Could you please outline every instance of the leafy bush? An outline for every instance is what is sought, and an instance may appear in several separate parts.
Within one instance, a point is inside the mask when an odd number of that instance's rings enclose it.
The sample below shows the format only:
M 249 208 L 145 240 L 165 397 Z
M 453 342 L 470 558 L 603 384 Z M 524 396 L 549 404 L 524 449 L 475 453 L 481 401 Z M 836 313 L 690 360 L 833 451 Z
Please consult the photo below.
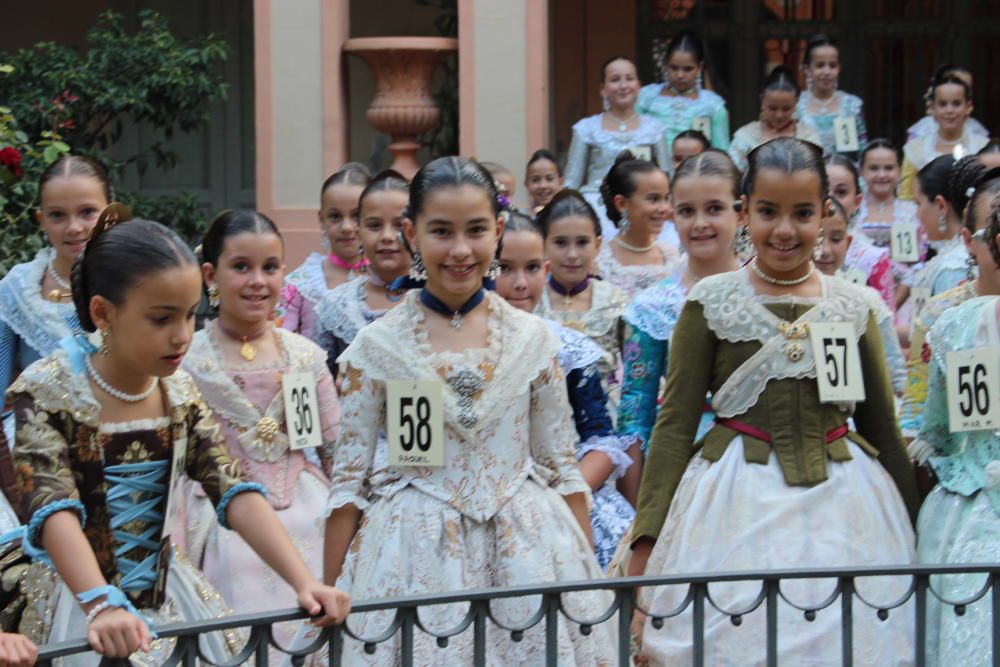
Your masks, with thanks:
M 66 152 L 90 156 L 107 166 L 114 182 L 119 184 L 130 168 L 142 173 L 152 165 L 162 170 L 175 167 L 178 159 L 167 145 L 174 132 L 198 130 L 206 124 L 210 104 L 225 97 L 227 89 L 217 65 L 228 57 L 229 47 L 217 36 L 210 35 L 185 42 L 171 33 L 167 21 L 153 11 L 139 11 L 139 29 L 132 35 L 125 30 L 120 13 L 104 12 L 87 36 L 88 47 L 84 53 L 47 41 L 13 54 L 0 55 L 0 62 L 8 63 L 0 76 L 0 193 L 0 273 L 34 255 L 42 241 L 31 213 L 37 205 L 37 178 L 45 166 Z M 206 222 L 205 213 L 193 194 L 152 199 L 118 189 L 118 199 L 133 205 L 134 214 L 161 220 L 189 239 L 199 236 Z M 151 129 L 155 140 L 143 151 L 116 160 L 110 154 L 127 123 Z M 2 152 L 10 147 L 6 155 L 14 162 L 14 150 L 22 157 L 15 169 L 6 163 Z

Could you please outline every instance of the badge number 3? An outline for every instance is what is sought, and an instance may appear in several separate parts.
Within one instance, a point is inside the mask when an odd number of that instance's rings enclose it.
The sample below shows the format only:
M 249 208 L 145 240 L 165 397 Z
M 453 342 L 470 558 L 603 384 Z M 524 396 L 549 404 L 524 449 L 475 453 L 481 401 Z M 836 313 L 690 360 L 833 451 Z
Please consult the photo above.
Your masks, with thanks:
M 997 428 L 1000 424 L 1000 406 L 997 401 L 1000 396 L 1000 350 L 994 349 L 982 348 L 978 349 L 951 352 L 946 355 L 949 426 L 951 432 L 962 432 Z
M 442 385 L 433 381 L 414 382 L 404 381 L 387 381 L 386 386 L 387 416 L 389 448 L 389 464 L 397 466 L 423 466 L 440 467 L 444 465 L 444 442 Z
M 857 339 L 853 325 L 848 323 L 812 323 L 810 327 L 811 340 L 815 361 L 820 400 L 824 403 L 843 402 L 858 402 L 866 400 Z
M 315 377 L 311 372 L 285 374 L 282 379 L 286 426 L 291 449 L 296 450 L 323 445 L 319 415 Z

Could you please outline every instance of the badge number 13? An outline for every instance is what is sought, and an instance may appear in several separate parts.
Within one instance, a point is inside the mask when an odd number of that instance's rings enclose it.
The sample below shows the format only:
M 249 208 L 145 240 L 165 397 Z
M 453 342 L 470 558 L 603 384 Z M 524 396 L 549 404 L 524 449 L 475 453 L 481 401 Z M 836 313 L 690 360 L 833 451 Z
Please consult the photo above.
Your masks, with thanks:
M 951 352 L 946 355 L 949 426 L 951 432 L 962 432 L 997 428 L 1000 424 L 1000 350 L 987 348 Z
M 439 382 L 429 381 L 414 382 L 406 381 L 387 381 L 386 386 L 387 416 L 387 428 L 389 444 L 389 464 L 396 466 L 422 466 L 441 467 L 445 465 L 442 386 Z

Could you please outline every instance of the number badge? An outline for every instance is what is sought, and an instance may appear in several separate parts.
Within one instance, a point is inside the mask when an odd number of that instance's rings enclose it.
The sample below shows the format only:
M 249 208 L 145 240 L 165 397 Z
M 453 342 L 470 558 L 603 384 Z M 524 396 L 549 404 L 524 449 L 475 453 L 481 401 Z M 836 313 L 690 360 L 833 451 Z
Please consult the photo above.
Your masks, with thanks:
M 992 429 L 1000 427 L 1000 407 L 997 402 L 1000 391 L 1000 350 L 993 348 L 980 348 L 978 349 L 950 352 L 946 355 L 949 428 L 950 432 L 961 432 Z
M 387 427 L 389 446 L 389 465 L 400 466 L 422 466 L 441 467 L 445 465 L 442 384 L 434 381 L 387 381 L 386 385 Z
M 282 379 L 286 426 L 291 449 L 296 450 L 323 445 L 316 389 L 315 377 L 312 372 L 286 373 Z
M 712 137 L 712 133 L 711 128 L 712 124 L 711 117 L 707 116 L 699 116 L 692 119 L 691 129 L 701 132 L 711 143 Z
M 931 289 L 926 287 L 916 287 L 911 289 L 909 299 L 912 301 L 911 314 L 910 318 L 911 322 L 915 322 L 917 318 L 931 296 Z
M 890 252 L 892 260 L 903 262 L 916 262 L 920 259 L 919 249 L 918 224 L 910 222 L 901 222 L 892 224 L 890 238 Z
M 837 152 L 842 153 L 857 152 L 859 149 L 859 143 L 857 126 L 856 121 L 852 118 L 834 118 L 835 147 Z
M 820 400 L 824 403 L 845 402 L 858 402 L 866 400 L 857 340 L 853 325 L 849 323 L 812 323 L 809 328 L 815 361 Z

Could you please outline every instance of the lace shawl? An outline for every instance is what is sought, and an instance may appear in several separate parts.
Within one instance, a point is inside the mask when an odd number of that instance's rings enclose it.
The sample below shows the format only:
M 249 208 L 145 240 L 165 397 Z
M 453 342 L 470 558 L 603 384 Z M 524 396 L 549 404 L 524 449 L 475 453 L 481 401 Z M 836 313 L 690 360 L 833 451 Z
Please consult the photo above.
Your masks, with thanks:
M 936 152 L 938 133 L 935 127 L 935 131 L 910 140 L 903 147 L 904 156 L 918 171 L 936 158 L 944 154 Z M 973 133 L 968 122 L 966 122 L 961 139 L 957 145 L 961 145 L 965 151 L 964 155 L 975 154 L 988 143 L 988 137 Z
M 483 392 L 476 402 L 478 421 L 471 427 L 465 427 L 460 419 L 463 397 L 447 383 L 443 383 L 444 420 L 448 428 L 466 439 L 475 439 L 478 431 L 488 429 L 507 416 L 511 401 L 525 392 L 533 380 L 550 367 L 561 345 L 559 339 L 538 319 L 511 306 L 499 296 L 488 291 L 487 303 L 499 322 L 488 331 L 488 346 L 497 362 L 492 377 L 483 385 Z M 360 331 L 350 346 L 336 361 L 342 366 L 349 364 L 370 379 L 379 382 L 394 380 L 441 381 L 441 377 L 432 361 L 434 354 L 422 322 L 424 316 L 419 301 L 419 290 L 412 290 L 400 303 L 383 317 Z
M 647 335 L 659 341 L 669 341 L 689 292 L 681 279 L 683 272 L 679 269 L 675 274 L 662 280 L 635 296 L 623 314 L 624 320 Z
M 667 163 L 669 155 L 663 140 L 665 127 L 652 116 L 639 115 L 640 123 L 638 129 L 622 132 L 605 130 L 602 126 L 603 113 L 579 120 L 573 127 L 573 135 L 565 169 L 565 186 L 585 192 L 598 192 L 600 184 L 621 151 L 634 146 L 650 146 L 652 156 L 662 165 Z
M 663 264 L 626 265 L 619 262 L 611 248 L 611 242 L 603 243 L 599 251 L 596 261 L 603 279 L 621 289 L 630 299 L 643 290 L 648 288 L 657 282 L 671 275 L 676 270 L 680 257 L 678 249 L 671 245 L 659 242 L 656 243 L 664 259 Z
M 211 399 L 210 408 L 223 420 L 238 432 L 240 447 L 251 459 L 272 463 L 277 461 L 288 452 L 290 444 L 286 432 L 283 393 L 279 390 L 262 414 L 223 368 L 221 361 L 210 339 L 210 328 L 216 325 L 212 322 L 195 335 L 184 361 L 184 368 L 192 375 L 203 394 Z M 288 373 L 311 372 L 319 379 L 327 371 L 325 356 L 320 348 L 304 337 L 283 329 L 275 328 L 283 358 L 283 366 Z M 261 433 L 262 424 L 266 430 L 271 425 L 277 425 L 277 433 Z M 325 406 L 320 405 L 321 413 Z
M 561 341 L 557 356 L 564 373 L 568 374 L 572 371 L 585 369 L 595 364 L 602 358 L 604 353 L 600 346 L 583 334 L 568 328 L 552 320 L 544 320 L 550 329 Z
M 362 276 L 338 286 L 324 296 L 316 306 L 317 328 L 315 334 L 318 339 L 323 332 L 328 333 L 346 343 L 350 343 L 361 329 L 383 315 L 387 311 L 370 309 L 367 305 L 366 296 L 367 276 Z
M 83 333 L 77 317 L 75 307 L 70 303 L 53 303 L 42 296 L 41 284 L 45 270 L 55 253 L 53 248 L 45 248 L 39 252 L 32 261 L 14 266 L 0 282 L 0 317 L 18 336 L 41 356 L 45 356 L 56 350 L 61 339 L 68 336 Z
M 857 339 L 865 332 L 871 312 L 870 299 L 859 287 L 841 279 L 821 275 L 823 297 L 818 299 L 806 299 L 791 297 L 764 297 L 756 293 L 750 284 L 748 270 L 744 268 L 738 271 L 706 277 L 691 289 L 689 299 L 702 305 L 707 325 L 719 339 L 734 342 L 759 341 L 763 347 L 733 372 L 713 396 L 712 405 L 717 415 L 726 418 L 742 414 L 755 403 L 769 381 L 776 379 L 816 377 L 816 368 L 811 345 L 807 339 L 800 342 L 802 354 L 795 362 L 784 351 L 789 340 L 778 328 L 784 321 L 765 307 L 765 303 L 816 303 L 793 324 L 808 324 L 814 322 L 847 322 L 852 324 Z M 850 410 L 853 406 L 844 404 L 843 409 Z
M 325 258 L 322 254 L 314 252 L 310 254 L 300 266 L 286 276 L 285 281 L 291 284 L 309 301 L 313 304 L 319 303 L 329 290 L 323 268 L 323 262 Z
M 912 287 L 917 288 L 923 287 L 931 289 L 931 294 L 933 295 L 952 288 L 957 285 L 948 285 L 943 289 L 935 289 L 937 280 L 940 274 L 944 272 L 964 272 L 968 253 L 961 237 L 957 236 L 953 239 L 945 242 L 937 248 L 938 254 L 928 261 L 924 265 L 913 278 L 913 283 Z

